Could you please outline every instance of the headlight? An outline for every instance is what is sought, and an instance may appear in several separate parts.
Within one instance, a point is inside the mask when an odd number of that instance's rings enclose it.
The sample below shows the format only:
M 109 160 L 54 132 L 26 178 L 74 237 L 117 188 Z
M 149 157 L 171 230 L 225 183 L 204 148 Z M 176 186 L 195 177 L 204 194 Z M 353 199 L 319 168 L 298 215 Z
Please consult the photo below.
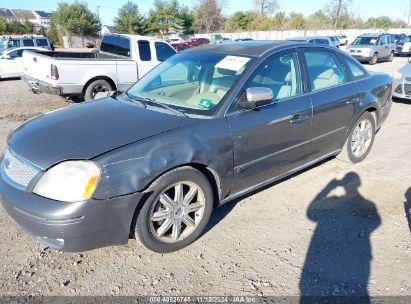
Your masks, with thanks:
M 393 73 L 393 78 L 396 80 L 402 80 L 402 76 L 403 77 L 401 73 L 395 73 L 394 75 Z
M 72 202 L 82 201 L 90 198 L 93 194 L 100 178 L 101 172 L 99 167 L 94 162 L 88 161 L 65 161 L 47 170 L 35 186 L 33 192 L 41 196 L 59 201 Z

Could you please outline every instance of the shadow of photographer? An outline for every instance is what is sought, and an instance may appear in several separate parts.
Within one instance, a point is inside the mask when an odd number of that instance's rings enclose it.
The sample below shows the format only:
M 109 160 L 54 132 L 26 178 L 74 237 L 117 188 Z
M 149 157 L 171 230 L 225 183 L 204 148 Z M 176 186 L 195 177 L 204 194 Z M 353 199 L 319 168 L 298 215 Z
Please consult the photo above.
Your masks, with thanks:
M 307 211 L 307 217 L 317 223 L 306 257 L 300 280 L 301 303 L 312 303 L 316 297 L 334 297 L 340 297 L 347 300 L 356 296 L 355 303 L 369 303 L 368 289 L 367 289 L 370 272 L 370 266 L 372 258 L 372 250 L 370 242 L 370 234 L 380 225 L 381 220 L 376 207 L 374 203 L 364 198 L 359 192 L 361 181 L 359 176 L 353 172 L 349 172 L 342 180 L 332 180 L 317 196 L 311 203 Z M 337 192 L 341 186 L 345 193 L 341 195 L 332 195 L 331 192 Z

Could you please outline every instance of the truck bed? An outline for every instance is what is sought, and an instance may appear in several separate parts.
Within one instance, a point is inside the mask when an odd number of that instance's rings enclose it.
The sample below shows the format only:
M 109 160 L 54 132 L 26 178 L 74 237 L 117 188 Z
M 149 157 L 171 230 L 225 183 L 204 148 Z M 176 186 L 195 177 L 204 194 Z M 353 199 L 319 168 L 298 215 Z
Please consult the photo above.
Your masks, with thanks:
M 122 60 L 120 59 L 128 60 L 115 55 L 103 54 L 97 51 L 85 52 L 76 52 L 54 51 L 36 51 L 35 53 L 43 55 L 49 57 L 51 57 L 57 60 L 62 59 L 87 59 L 108 60 Z

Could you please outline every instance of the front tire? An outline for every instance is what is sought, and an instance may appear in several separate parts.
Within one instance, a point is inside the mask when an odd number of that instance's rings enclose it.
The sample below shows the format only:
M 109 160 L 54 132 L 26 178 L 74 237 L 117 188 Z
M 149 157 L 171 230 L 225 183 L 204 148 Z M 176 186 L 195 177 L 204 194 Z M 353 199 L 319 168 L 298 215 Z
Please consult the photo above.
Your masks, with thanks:
M 352 163 L 357 163 L 365 159 L 369 153 L 371 149 L 374 142 L 375 136 L 376 125 L 374 117 L 368 112 L 364 112 L 360 117 L 354 125 L 351 130 L 341 152 L 337 157 L 339 160 Z
M 370 65 L 375 65 L 377 63 L 378 59 L 378 55 L 376 52 L 372 57 L 370 61 L 369 62 Z
M 85 91 L 84 98 L 86 101 L 93 100 L 96 94 L 100 92 L 108 92 L 113 90 L 112 85 L 107 81 L 103 79 L 97 79 L 89 84 L 86 89 Z
M 196 240 L 201 234 L 205 228 L 210 218 L 213 209 L 214 199 L 213 191 L 207 178 L 199 171 L 191 167 L 181 167 L 166 173 L 160 177 L 151 185 L 147 191 L 149 195 L 145 201 L 140 211 L 137 211 L 135 223 L 135 235 L 144 246 L 153 251 L 161 253 L 166 253 L 176 251 L 187 246 Z

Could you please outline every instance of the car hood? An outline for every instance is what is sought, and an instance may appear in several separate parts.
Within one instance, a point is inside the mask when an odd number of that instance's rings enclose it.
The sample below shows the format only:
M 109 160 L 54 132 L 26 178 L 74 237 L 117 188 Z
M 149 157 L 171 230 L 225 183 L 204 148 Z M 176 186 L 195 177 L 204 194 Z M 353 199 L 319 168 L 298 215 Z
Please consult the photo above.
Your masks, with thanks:
M 157 111 L 145 109 L 130 102 L 119 101 L 110 97 L 95 101 L 89 102 L 50 112 L 29 121 L 17 128 L 10 136 L 8 140 L 9 147 L 12 151 L 40 168 L 45 169 L 58 162 L 69 159 L 89 159 L 122 146 L 187 125 L 194 120 L 188 117 L 172 115 Z
M 401 73 L 401 74 L 406 77 L 410 77 L 411 75 L 411 63 L 407 63 L 397 71 L 399 72 L 397 73 Z

